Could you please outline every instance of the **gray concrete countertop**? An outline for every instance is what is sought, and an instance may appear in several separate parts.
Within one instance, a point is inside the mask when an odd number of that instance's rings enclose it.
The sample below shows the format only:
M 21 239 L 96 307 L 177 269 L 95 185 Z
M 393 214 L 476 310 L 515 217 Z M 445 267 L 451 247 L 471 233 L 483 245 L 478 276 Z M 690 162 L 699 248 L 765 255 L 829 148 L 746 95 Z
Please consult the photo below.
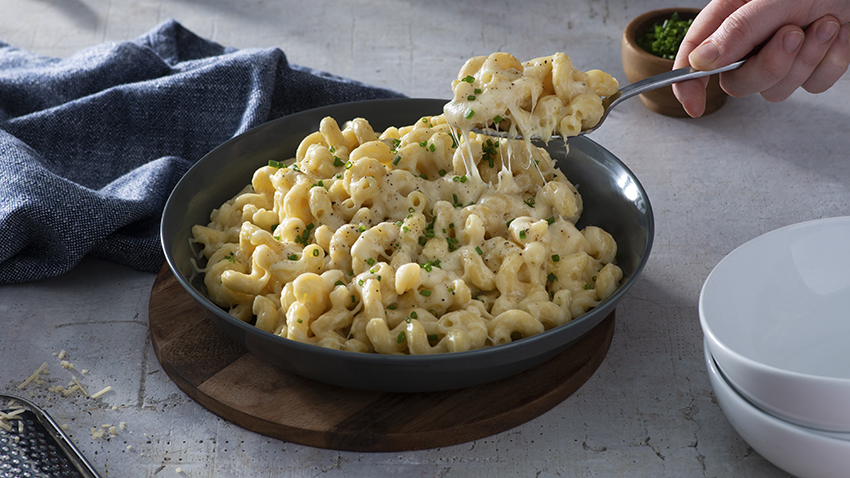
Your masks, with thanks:
M 579 391 L 544 415 L 498 435 L 451 447 L 403 453 L 352 453 L 300 446 L 255 434 L 221 419 L 191 400 L 169 380 L 154 356 L 147 328 L 148 300 L 155 276 L 89 258 L 67 274 L 47 280 L 0 287 L 0 393 L 28 393 L 55 417 L 104 476 L 271 477 L 360 476 L 501 477 L 629 476 L 634 477 L 787 477 L 755 452 L 732 429 L 716 402 L 706 374 L 697 306 L 701 285 L 714 265 L 735 247 L 767 231 L 796 222 L 850 214 L 849 123 L 850 77 L 846 76 L 821 96 L 799 91 L 784 103 L 770 104 L 757 96 L 730 100 L 721 111 L 701 119 L 673 119 L 652 114 L 635 99 L 620 106 L 592 138 L 623 160 L 641 180 L 653 204 L 657 228 L 652 256 L 642 276 L 618 308 L 617 328 L 611 348 L 599 370 Z M 28 50 L 62 58 L 95 43 L 135 38 L 170 17 L 200 35 L 234 47 L 281 47 L 290 61 L 397 90 L 413 97 L 449 98 L 451 81 L 467 57 L 505 50 L 524 60 L 564 50 L 581 69 L 599 68 L 626 82 L 620 61 L 620 36 L 628 21 L 646 10 L 670 5 L 650 0 L 592 0 L 561 2 L 354 0 L 346 3 L 321 0 L 274 2 L 258 0 L 0 0 L 0 40 Z M 61 366 L 58 355 L 61 350 L 91 392 L 110 384 L 113 390 L 95 401 L 76 395 L 64 398 L 47 390 L 49 385 L 66 385 L 73 372 Z M 16 387 L 45 361 L 51 373 L 43 386 Z M 114 437 L 92 439 L 91 428 L 125 422 Z M 679 6 L 702 6 L 702 2 L 679 0 Z

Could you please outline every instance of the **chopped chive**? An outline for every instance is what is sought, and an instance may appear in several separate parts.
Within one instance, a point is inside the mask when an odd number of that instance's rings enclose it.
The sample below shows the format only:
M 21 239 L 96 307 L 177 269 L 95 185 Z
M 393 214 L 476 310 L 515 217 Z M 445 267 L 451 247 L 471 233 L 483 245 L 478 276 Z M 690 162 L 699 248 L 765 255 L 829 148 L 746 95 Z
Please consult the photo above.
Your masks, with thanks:
M 553 217 L 549 217 L 547 220 L 547 224 L 550 225 L 554 223 L 555 222 L 555 218 Z
M 421 147 L 425 148 L 427 147 L 427 143 L 428 143 L 426 139 L 425 141 L 423 141 L 419 143 L 418 143 Z
M 467 182 L 468 179 L 466 175 L 464 175 L 460 177 L 460 182 L 463 183 Z
M 497 115 L 497 116 L 493 118 L 493 120 L 494 124 L 498 125 L 503 119 L 502 117 Z
M 356 302 L 355 295 L 351 295 L 351 302 L 354 303 Z
M 555 254 L 551 256 L 552 261 L 555 262 L 559 262 L 560 260 L 560 256 L 557 254 Z
M 312 254 L 314 257 L 318 257 L 320 254 L 319 255 L 319 251 L 318 249 L 314 249 Z
M 376 262 L 377 261 L 373 258 L 369 258 L 365 261 L 371 266 L 374 265 Z
M 470 101 L 474 101 L 476 98 L 477 97 L 473 95 L 469 95 L 468 97 L 467 95 L 467 100 Z
M 506 222 L 506 227 L 510 227 L 510 225 L 513 221 L 515 219 L 511 219 L 507 221 Z
M 457 248 L 456 246 L 457 240 L 452 238 L 447 238 L 447 245 L 450 252 L 454 252 Z
M 451 229 L 453 229 L 455 227 L 454 223 L 449 223 L 448 227 Z
M 299 318 L 297 320 L 298 323 L 303 323 L 303 319 Z
M 424 173 L 420 175 L 420 179 L 421 177 L 422 179 L 427 180 L 428 178 L 428 176 Z
M 281 161 L 269 160 L 268 163 L 269 166 L 272 167 L 280 169 L 285 167 L 284 166 L 283 163 L 279 162 Z
M 426 245 L 426 238 L 422 236 L 419 236 L 418 241 L 419 245 L 424 246 Z
M 397 155 L 393 161 L 393 165 L 395 166 L 398 165 L 401 159 L 401 156 L 399 155 Z
M 558 280 L 557 276 L 553 273 L 550 273 L 547 277 L 547 278 L 550 282 L 554 282 Z
M 401 331 L 398 335 L 397 339 L 397 343 L 403 343 L 406 339 L 406 335 L 404 331 Z
M 344 165 L 345 169 L 350 170 L 352 168 L 353 164 L 351 161 L 347 161 Z
M 481 94 L 482 92 L 483 91 L 479 88 L 475 88 L 474 91 L 475 94 Z
M 397 304 L 395 303 L 389 305 L 386 307 L 390 310 L 395 310 L 397 308 Z
M 288 257 L 289 260 L 298 260 L 298 256 L 295 254 L 290 254 Z
M 358 279 L 358 284 L 359 286 L 363 286 L 364 284 L 364 282 L 361 278 L 359 281 Z
M 469 83 L 473 83 L 475 79 L 473 76 L 469 75 L 466 76 L 466 77 L 461 80 L 462 81 Z
M 345 165 L 345 164 L 339 157 L 335 156 L 334 156 L 334 166 L 339 167 L 341 167 Z
M 585 290 L 590 290 L 592 288 L 591 284 L 585 284 L 584 287 Z
M 440 169 L 438 172 L 438 174 L 442 177 L 446 175 L 447 173 L 444 169 Z
M 341 281 L 336 281 L 334 285 L 335 286 L 340 286 L 340 285 L 344 286 L 345 284 L 344 282 L 340 280 Z
M 525 204 L 532 208 L 536 207 L 535 206 L 535 199 L 530 197 L 524 201 Z
M 481 250 L 480 246 L 476 246 L 476 248 L 475 249 L 478 254 L 479 255 L 483 255 L 483 251 Z
M 411 311 L 410 316 L 413 319 L 418 319 L 418 315 L 416 311 Z
M 365 226 L 361 225 L 358 227 L 358 231 L 362 233 L 363 231 L 364 233 L 366 229 Z
M 436 149 L 436 147 L 434 143 L 430 144 L 428 148 L 430 152 L 434 152 Z
M 436 334 L 431 334 L 427 336 L 429 342 L 437 342 L 438 340 L 438 335 Z
M 425 296 L 423 297 L 428 297 L 431 295 L 431 291 L 426 289 L 422 289 L 421 291 L 420 289 L 420 295 Z
M 467 109 L 466 113 L 464 114 L 464 118 L 467 119 L 471 119 L 474 115 L 475 114 L 474 110 L 470 109 Z
M 519 238 L 521 239 L 525 239 L 526 237 L 526 230 L 521 230 L 519 233 Z

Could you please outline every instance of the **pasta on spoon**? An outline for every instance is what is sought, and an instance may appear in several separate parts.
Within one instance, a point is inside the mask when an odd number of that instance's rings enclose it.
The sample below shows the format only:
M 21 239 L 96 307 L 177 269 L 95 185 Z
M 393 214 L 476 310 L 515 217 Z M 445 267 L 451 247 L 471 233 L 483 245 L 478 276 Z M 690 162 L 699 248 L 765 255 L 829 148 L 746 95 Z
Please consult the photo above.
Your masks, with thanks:
M 582 71 L 574 68 L 571 60 L 564 52 L 523 62 L 508 53 L 494 53 L 487 56 L 473 57 L 464 64 L 452 86 L 454 97 L 444 108 L 447 121 L 459 128 L 463 135 L 475 129 L 508 132 L 508 137 L 539 138 L 547 143 L 554 134 L 565 138 L 578 135 L 581 131 L 596 126 L 604 114 L 602 99 L 615 94 L 619 88 L 618 82 L 610 75 L 599 70 Z

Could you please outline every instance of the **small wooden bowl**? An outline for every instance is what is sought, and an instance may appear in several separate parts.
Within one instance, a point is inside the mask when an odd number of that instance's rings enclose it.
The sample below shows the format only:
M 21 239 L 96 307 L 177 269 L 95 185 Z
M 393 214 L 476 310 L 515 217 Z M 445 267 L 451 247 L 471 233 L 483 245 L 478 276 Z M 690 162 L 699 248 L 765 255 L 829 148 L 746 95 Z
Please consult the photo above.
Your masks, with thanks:
M 667 8 L 649 11 L 637 17 L 628 24 L 623 35 L 621 51 L 623 68 L 627 78 L 632 83 L 657 74 L 672 70 L 674 62 L 654 55 L 642 49 L 637 43 L 637 39 L 657 22 L 661 22 L 677 11 L 681 20 L 695 18 L 700 10 L 695 8 Z M 650 110 L 663 115 L 674 117 L 688 117 L 687 113 L 675 97 L 671 85 L 639 95 L 641 102 Z M 705 114 L 713 113 L 724 105 L 728 96 L 719 86 L 719 75 L 711 75 L 706 92 L 706 105 Z

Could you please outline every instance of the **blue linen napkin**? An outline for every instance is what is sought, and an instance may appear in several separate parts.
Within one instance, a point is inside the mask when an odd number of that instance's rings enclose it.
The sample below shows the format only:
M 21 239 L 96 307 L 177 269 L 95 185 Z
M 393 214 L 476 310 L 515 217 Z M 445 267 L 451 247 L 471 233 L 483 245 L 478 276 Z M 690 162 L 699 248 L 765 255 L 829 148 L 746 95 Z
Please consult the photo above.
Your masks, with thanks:
M 65 59 L 37 55 L 0 42 L 0 284 L 28 281 L 59 275 L 75 266 L 86 254 L 154 273 L 165 263 L 157 232 L 161 213 L 170 191 L 192 164 L 221 143 L 267 121 L 302 110 L 341 102 L 403 96 L 398 93 L 289 63 L 281 49 L 233 49 L 199 37 L 172 19 L 132 41 L 99 44 Z

